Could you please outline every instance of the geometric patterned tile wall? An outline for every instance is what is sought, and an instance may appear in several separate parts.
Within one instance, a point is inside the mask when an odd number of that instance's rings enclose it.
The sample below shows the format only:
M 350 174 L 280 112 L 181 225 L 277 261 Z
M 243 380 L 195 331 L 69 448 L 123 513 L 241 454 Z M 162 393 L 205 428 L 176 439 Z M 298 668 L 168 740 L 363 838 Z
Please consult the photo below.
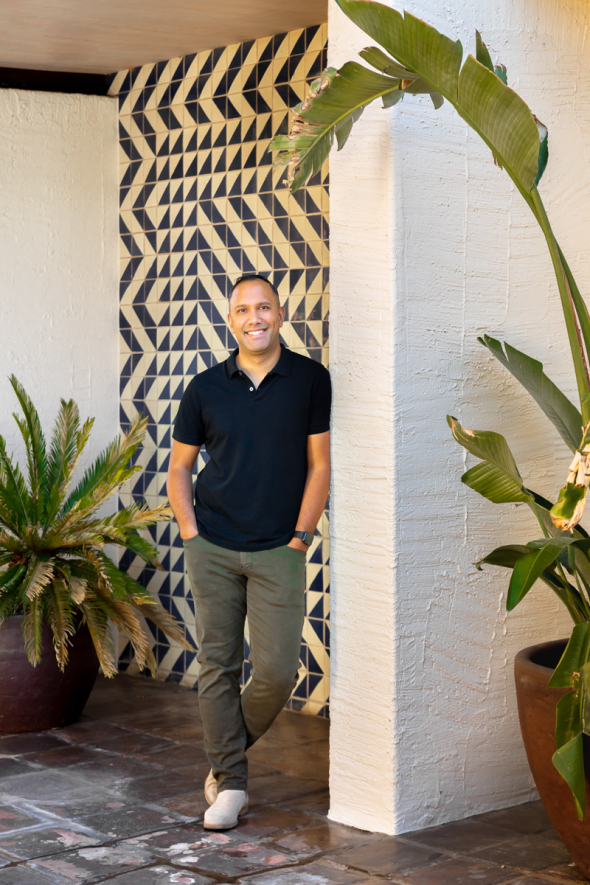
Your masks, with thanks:
M 119 100 L 120 154 L 120 235 L 121 426 L 125 430 L 138 411 L 149 416 L 148 436 L 138 460 L 144 468 L 139 480 L 121 493 L 123 503 L 145 500 L 155 505 L 166 500 L 165 482 L 174 420 L 183 391 L 193 375 L 226 358 L 236 345 L 225 323 L 227 295 L 232 281 L 243 272 L 271 274 L 287 312 L 282 338 L 289 347 L 328 365 L 328 166 L 292 197 L 281 183 L 285 171 L 274 171 L 268 146 L 271 136 L 289 131 L 289 110 L 305 97 L 308 85 L 325 68 L 327 25 L 323 25 L 152 64 L 114 75 L 110 90 Z M 288 706 L 315 715 L 328 716 L 329 672 L 329 551 L 327 512 L 321 521 L 308 557 L 306 612 L 299 681 Z M 185 623 L 194 640 L 194 608 L 184 569 L 183 547 L 174 523 L 152 529 L 165 571 L 157 572 L 128 555 L 121 563 L 173 613 Z M 194 654 L 181 649 L 156 630 L 152 635 L 159 677 L 195 686 L 199 669 Z M 120 668 L 134 667 L 129 645 L 121 650 Z M 201 470 L 207 456 L 204 451 L 195 468 Z M 248 679 L 249 663 L 245 663 L 244 679 Z

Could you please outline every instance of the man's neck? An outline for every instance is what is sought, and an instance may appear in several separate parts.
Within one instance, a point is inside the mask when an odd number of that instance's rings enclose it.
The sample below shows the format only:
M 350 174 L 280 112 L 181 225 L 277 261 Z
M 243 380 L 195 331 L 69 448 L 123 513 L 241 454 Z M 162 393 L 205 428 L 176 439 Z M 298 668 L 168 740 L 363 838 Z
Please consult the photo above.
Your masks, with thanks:
M 236 362 L 239 368 L 249 376 L 257 388 L 268 373 L 275 367 L 279 360 L 281 355 L 281 346 L 277 341 L 277 347 L 270 352 L 266 352 L 259 354 L 253 354 L 249 352 L 244 352 L 240 349 L 236 358 Z

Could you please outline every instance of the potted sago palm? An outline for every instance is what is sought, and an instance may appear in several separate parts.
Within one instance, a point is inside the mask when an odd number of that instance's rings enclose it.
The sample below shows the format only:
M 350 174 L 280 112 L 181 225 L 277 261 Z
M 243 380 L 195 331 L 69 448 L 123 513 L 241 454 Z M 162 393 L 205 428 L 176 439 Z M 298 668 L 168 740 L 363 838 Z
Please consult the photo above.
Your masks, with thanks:
M 495 164 L 506 171 L 542 229 L 553 263 L 576 377 L 579 406 L 573 404 L 547 377 L 540 362 L 488 336 L 478 339 L 536 401 L 574 456 L 569 472 L 554 503 L 525 486 L 505 437 L 492 431 L 466 430 L 454 417 L 447 418 L 455 439 L 480 461 L 462 476 L 462 481 L 493 503 L 521 502 L 529 506 L 539 523 L 538 537 L 525 544 L 506 544 L 478 562 L 512 569 L 507 598 L 507 609 L 513 609 L 540 578 L 558 596 L 573 620 L 570 640 L 523 650 L 516 658 L 517 693 L 521 728 L 531 769 L 548 814 L 583 875 L 590 877 L 590 821 L 586 815 L 586 796 L 590 770 L 590 537 L 580 524 L 588 492 L 590 469 L 590 315 L 565 258 L 555 238 L 538 190 L 548 159 L 548 132 L 517 93 L 508 87 L 506 67 L 494 64 L 480 34 L 476 32 L 476 52 L 463 60 L 463 46 L 412 15 L 369 0 L 337 0 L 342 11 L 379 45 L 364 48 L 359 55 L 373 70 L 354 62 L 326 70 L 311 86 L 308 97 L 296 108 L 291 134 L 275 136 L 271 146 L 277 153 L 277 165 L 287 165 L 287 180 L 293 192 L 320 169 L 336 138 L 340 150 L 366 105 L 379 98 L 387 108 L 409 95 L 429 94 L 436 109 L 447 100 L 490 148 Z
M 108 516 L 97 511 L 140 467 L 131 462 L 145 435 L 147 418 L 137 417 L 126 435 L 114 440 L 73 484 L 74 474 L 95 420 L 81 422 L 76 402 L 62 400 L 49 446 L 46 441 L 36 408 L 14 375 L 10 379 L 24 415 L 14 415 L 26 447 L 27 479 L 7 449 L 5 439 L 0 435 L 0 733 L 17 733 L 67 725 L 78 718 L 89 696 L 100 665 L 107 678 L 117 674 L 117 659 L 110 624 L 129 636 L 140 668 L 148 667 L 155 675 L 156 663 L 141 618 L 147 618 L 183 647 L 192 648 L 179 624 L 133 577 L 120 569 L 104 550 L 107 544 L 128 549 L 154 567 L 161 568 L 155 547 L 139 532 L 145 527 L 173 516 L 169 507 L 134 504 Z

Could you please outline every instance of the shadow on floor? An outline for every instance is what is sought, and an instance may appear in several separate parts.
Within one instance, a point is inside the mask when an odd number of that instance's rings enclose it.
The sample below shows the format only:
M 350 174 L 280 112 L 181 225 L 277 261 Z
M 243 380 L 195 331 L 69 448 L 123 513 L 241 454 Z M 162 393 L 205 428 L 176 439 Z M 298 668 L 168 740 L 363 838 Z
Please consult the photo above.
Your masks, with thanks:
M 250 751 L 250 812 L 235 830 L 222 833 L 204 831 L 200 824 L 206 806 L 201 787 L 209 768 L 202 746 L 202 733 L 196 693 L 174 684 L 120 675 L 115 681 L 99 680 L 80 722 L 67 728 L 43 733 L 0 738 L 0 885 L 39 885 L 110 882 L 114 885 L 222 885 L 227 882 L 248 885 L 372 885 L 388 882 L 410 885 L 542 885 L 587 881 L 579 877 L 538 802 L 398 837 L 376 835 L 328 822 L 328 721 L 283 711 L 268 734 Z

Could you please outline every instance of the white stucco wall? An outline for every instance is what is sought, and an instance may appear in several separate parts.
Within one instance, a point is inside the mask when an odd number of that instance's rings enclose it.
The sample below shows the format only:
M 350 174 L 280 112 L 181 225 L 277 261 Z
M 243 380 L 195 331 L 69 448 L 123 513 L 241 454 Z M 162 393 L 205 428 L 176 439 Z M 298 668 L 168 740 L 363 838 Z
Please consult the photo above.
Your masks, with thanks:
M 507 436 L 526 484 L 553 500 L 564 479 L 570 454 L 536 405 L 475 339 L 484 332 L 505 340 L 544 362 L 548 374 L 573 398 L 574 382 L 555 281 L 539 228 L 505 173 L 495 167 L 488 150 L 446 103 L 437 113 L 426 96 L 385 111 L 376 106 L 365 113 L 343 151 L 331 155 L 331 365 L 334 383 L 332 530 L 332 662 L 331 818 L 368 829 L 395 834 L 524 801 L 535 795 L 518 728 L 512 673 L 514 653 L 521 647 L 568 633 L 568 615 L 539 583 L 515 612 L 505 615 L 505 596 L 509 573 L 490 567 L 480 574 L 471 563 L 501 543 L 529 540 L 541 534 L 525 507 L 491 505 L 460 483 L 460 474 L 475 461 L 453 441 L 444 418 L 451 412 L 468 427 L 497 430 Z M 474 52 L 474 29 L 478 26 L 495 60 L 507 64 L 509 81 L 550 130 L 550 162 L 540 189 L 553 226 L 584 294 L 590 290 L 590 162 L 590 46 L 585 37 L 590 18 L 588 6 L 575 0 L 502 1 L 418 0 L 407 7 Z M 330 63 L 339 66 L 371 42 L 331 1 L 329 24 Z
M 118 347 L 117 120 L 116 100 L 105 97 L 0 89 L 0 292 L 2 345 L 0 349 L 0 431 L 20 454 L 18 430 L 11 414 L 18 405 L 7 376 L 15 373 L 37 406 L 47 435 L 51 430 L 60 398 L 75 398 L 83 418 L 93 416 L 97 419 L 87 447 L 87 458 L 95 456 L 118 431 Z

